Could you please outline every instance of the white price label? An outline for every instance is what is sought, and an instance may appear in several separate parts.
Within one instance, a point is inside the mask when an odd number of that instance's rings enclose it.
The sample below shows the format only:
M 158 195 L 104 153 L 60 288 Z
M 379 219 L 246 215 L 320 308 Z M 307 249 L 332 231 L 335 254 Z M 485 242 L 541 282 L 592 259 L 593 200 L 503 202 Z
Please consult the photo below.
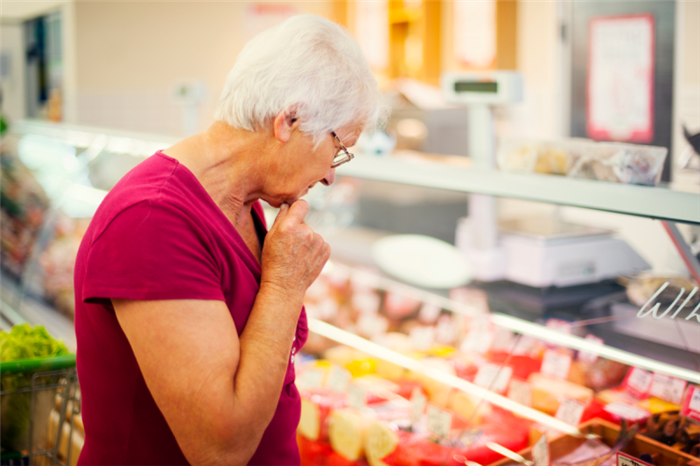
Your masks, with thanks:
M 418 351 L 431 349 L 435 338 L 435 328 L 431 326 L 417 326 L 410 330 L 410 338 L 413 349 Z
M 572 326 L 571 322 L 559 319 L 548 319 L 545 324 L 545 327 L 567 334 L 572 334 Z
M 650 464 L 632 456 L 621 452 L 617 452 L 617 463 L 616 461 L 617 466 L 651 466 Z
M 584 351 L 580 351 L 578 354 L 578 359 L 584 363 L 592 365 L 597 361 L 598 355 L 593 353 Z M 585 340 L 596 345 L 601 346 L 604 344 L 604 340 L 595 336 L 589 333 L 585 338 Z
M 526 407 L 530 407 L 532 402 L 532 393 L 530 383 L 516 379 L 512 379 L 510 383 L 508 394 L 508 398 Z
M 413 423 L 417 423 L 421 420 L 425 406 L 427 402 L 427 398 L 419 388 L 414 388 L 412 394 L 411 398 L 412 410 L 412 419 Z
M 435 406 L 429 404 L 427 412 L 428 415 L 427 430 L 434 435 L 440 438 L 449 438 L 451 428 L 452 416 L 449 412 Z
M 435 340 L 439 343 L 448 345 L 453 344 L 456 337 L 456 328 L 450 315 L 441 315 L 435 328 Z
M 315 369 L 306 369 L 301 375 L 297 383 L 298 388 L 302 389 L 310 389 L 322 386 L 322 384 L 325 373 L 326 372 L 321 370 Z
M 647 411 L 623 402 L 614 402 L 605 406 L 604 410 L 626 420 L 633 421 L 640 421 L 649 417 L 650 413 Z
M 657 397 L 666 401 L 676 404 L 681 404 L 686 385 L 685 381 L 657 373 L 655 373 L 652 380 L 651 387 L 649 392 L 651 396 Z
M 585 409 L 585 405 L 577 400 L 565 397 L 562 400 L 556 413 L 555 418 L 572 425 L 575 426 L 579 425 Z
M 653 377 L 652 373 L 636 367 L 633 367 L 627 376 L 623 385 L 627 388 L 630 393 L 639 398 L 644 398 L 649 391 Z
M 695 386 L 691 388 L 692 392 L 689 404 L 690 409 L 692 410 L 700 413 L 700 389 Z
M 540 439 L 534 444 L 532 451 L 533 460 L 535 466 L 550 466 L 550 457 L 548 444 L 547 439 L 547 434 L 544 432 Z
M 356 409 L 363 409 L 366 405 L 366 390 L 356 384 L 350 384 L 347 391 L 348 399 L 348 404 L 351 408 Z
M 495 337 L 494 331 L 472 330 L 468 334 L 463 341 L 459 350 L 466 353 L 475 352 L 482 354 L 488 352 Z
M 327 387 L 336 392 L 346 392 L 349 383 L 351 379 L 351 375 L 349 371 L 339 366 L 334 365 L 330 370 L 326 383 Z
M 421 308 L 418 315 L 418 319 L 423 323 L 428 324 L 433 324 L 437 320 L 440 315 L 442 309 L 439 305 L 429 303 L 425 303 Z
M 513 372 L 512 367 L 486 363 L 480 367 L 475 377 L 474 384 L 481 387 L 486 388 L 498 393 L 504 393 L 506 390 Z
M 553 349 L 545 350 L 541 367 L 541 373 L 554 378 L 566 380 L 568 377 L 572 361 L 571 355 L 561 353 Z
M 682 409 L 681 414 L 687 417 L 696 421 L 700 421 L 700 387 L 694 385 L 690 385 L 686 394 L 686 398 Z
M 381 301 L 379 296 L 377 293 L 369 291 L 354 293 L 351 300 L 354 308 L 363 314 L 376 314 L 380 307 Z

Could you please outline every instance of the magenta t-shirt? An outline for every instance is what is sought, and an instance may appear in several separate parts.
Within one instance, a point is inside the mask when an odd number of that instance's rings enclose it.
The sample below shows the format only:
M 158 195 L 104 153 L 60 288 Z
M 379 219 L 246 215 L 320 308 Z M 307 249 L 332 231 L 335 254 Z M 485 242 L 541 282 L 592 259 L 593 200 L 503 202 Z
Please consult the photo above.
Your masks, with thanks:
M 244 328 L 259 289 L 261 270 L 258 263 L 234 227 L 191 172 L 176 160 L 158 152 L 128 173 L 109 193 L 94 216 L 79 249 L 75 269 L 77 365 L 82 397 L 82 412 L 85 429 L 85 442 L 79 461 L 81 465 L 113 464 L 118 465 L 173 465 L 188 464 L 171 430 L 150 394 L 128 341 L 116 318 L 110 298 L 142 300 L 187 299 L 220 300 L 226 303 L 240 335 Z M 295 376 L 291 357 L 275 414 L 249 464 L 256 465 L 298 465 L 300 461 L 295 435 L 300 415 L 300 398 L 294 382 Z M 307 339 L 306 313 L 302 309 L 292 353 L 296 353 Z M 259 236 L 263 241 L 266 230 L 261 206 L 255 202 L 253 216 Z

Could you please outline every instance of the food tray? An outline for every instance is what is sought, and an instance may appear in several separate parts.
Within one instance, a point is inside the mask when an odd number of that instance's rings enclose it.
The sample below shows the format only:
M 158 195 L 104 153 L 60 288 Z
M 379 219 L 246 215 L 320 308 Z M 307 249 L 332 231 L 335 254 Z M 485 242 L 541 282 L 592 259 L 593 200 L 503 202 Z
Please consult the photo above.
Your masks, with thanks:
M 644 453 L 654 454 L 659 453 L 663 458 L 659 466 L 700 466 L 700 459 L 671 448 L 666 445 L 639 434 L 638 433 L 622 451 L 636 457 Z M 601 437 L 602 442 L 611 447 L 615 444 L 621 427 L 611 423 L 597 418 L 586 422 L 579 426 L 579 430 L 585 434 L 595 434 Z M 549 442 L 550 454 L 550 461 L 554 461 L 570 453 L 581 445 L 585 439 L 563 435 L 553 439 Z M 517 463 L 507 457 L 489 465 L 493 466 L 503 466 Z M 532 446 L 517 453 L 528 460 L 532 460 Z

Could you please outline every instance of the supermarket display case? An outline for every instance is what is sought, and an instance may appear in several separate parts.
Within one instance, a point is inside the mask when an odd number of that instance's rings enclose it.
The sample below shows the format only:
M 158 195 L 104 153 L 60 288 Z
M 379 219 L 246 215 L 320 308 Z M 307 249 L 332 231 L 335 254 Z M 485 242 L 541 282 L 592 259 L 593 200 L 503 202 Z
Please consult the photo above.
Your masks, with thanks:
M 700 307 L 692 280 L 681 290 L 671 286 L 664 295 L 644 281 L 643 296 L 665 304 L 642 319 L 629 291 L 612 281 L 596 284 L 595 292 L 585 287 L 533 290 L 555 302 L 537 310 L 512 297 L 533 292 L 532 288 L 505 281 L 494 283 L 469 282 L 449 289 L 430 288 L 395 279 L 373 261 L 372 244 L 392 233 L 373 230 L 360 223 L 363 190 L 373 183 L 387 184 L 389 191 L 406 188 L 481 194 L 618 213 L 661 221 L 697 281 L 699 269 L 676 224 L 700 224 L 699 193 L 549 176 L 517 174 L 447 165 L 434 160 L 359 157 L 337 170 L 338 182 L 331 188 L 314 190 L 308 199 L 312 209 L 307 221 L 327 239 L 335 253 L 307 294 L 306 306 L 311 334 L 301 357 L 296 358 L 297 384 L 303 397 L 299 441 L 303 464 L 437 464 L 545 463 L 562 464 L 613 464 L 618 455 L 645 456 L 648 464 L 700 465 L 700 388 L 700 318 L 693 315 Z M 71 321 L 72 261 L 86 224 L 104 196 L 122 175 L 150 154 L 175 142 L 170 138 L 33 122 L 16 122 L 2 146 L 3 163 L 22 167 L 32 193 L 11 197 L 3 182 L 3 216 L 18 217 L 13 235 L 28 225 L 23 253 L 6 260 L 4 228 L 2 319 L 50 319 L 46 314 L 32 314 L 30 302 L 38 301 Z M 28 198 L 27 213 L 19 215 Z M 265 211 L 274 219 L 273 208 Z

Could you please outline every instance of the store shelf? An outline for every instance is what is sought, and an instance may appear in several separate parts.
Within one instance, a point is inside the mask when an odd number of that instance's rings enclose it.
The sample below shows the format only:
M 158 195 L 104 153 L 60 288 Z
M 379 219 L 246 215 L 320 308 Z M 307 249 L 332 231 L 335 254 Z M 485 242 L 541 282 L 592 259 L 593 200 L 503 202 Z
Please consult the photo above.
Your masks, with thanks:
M 700 384 L 700 372 L 660 361 L 656 358 L 645 357 L 612 346 L 596 344 L 578 336 L 565 333 L 516 317 L 494 312 L 489 314 L 490 321 L 496 326 L 508 329 L 515 333 L 533 337 L 551 344 L 589 353 L 653 372 L 657 372 L 688 381 L 692 383 Z M 375 288 L 385 290 L 429 304 L 437 306 L 448 311 L 472 317 L 483 312 L 469 306 L 439 295 L 401 283 L 391 279 L 358 269 L 353 269 L 335 262 L 330 266 L 345 269 L 346 273 L 363 283 L 371 283 Z M 364 351 L 363 347 L 354 347 Z
M 483 194 L 598 210 L 684 223 L 700 224 L 700 192 L 684 192 L 658 187 L 638 186 L 546 175 L 508 173 L 495 170 L 481 170 L 424 162 L 409 162 L 388 158 L 360 156 L 337 170 L 338 175 L 470 193 Z M 127 152 L 145 156 L 174 143 L 177 138 L 170 137 L 27 120 L 13 122 L 12 132 L 22 134 L 32 134 L 61 139 L 69 143 L 83 147 L 96 143 L 109 151 L 118 152 Z
M 683 223 L 700 224 L 700 192 L 693 193 L 676 191 L 663 188 L 620 184 L 547 175 L 507 173 L 495 170 L 482 170 L 428 163 L 411 163 L 388 158 L 358 156 L 351 162 L 338 169 L 337 175 L 405 184 L 470 193 L 482 194 L 584 208 Z

